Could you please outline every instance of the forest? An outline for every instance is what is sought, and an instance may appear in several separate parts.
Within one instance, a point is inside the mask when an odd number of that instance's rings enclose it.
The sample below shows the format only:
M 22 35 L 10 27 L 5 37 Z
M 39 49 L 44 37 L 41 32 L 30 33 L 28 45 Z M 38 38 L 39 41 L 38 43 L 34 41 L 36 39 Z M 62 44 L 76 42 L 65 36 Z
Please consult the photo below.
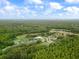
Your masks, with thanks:
M 11 20 L 3 20 L 1 21 L 0 19 L 0 59 L 79 59 L 79 22 L 77 19 L 76 21 L 72 20 L 21 20 L 23 21 L 19 20 L 21 21 Z

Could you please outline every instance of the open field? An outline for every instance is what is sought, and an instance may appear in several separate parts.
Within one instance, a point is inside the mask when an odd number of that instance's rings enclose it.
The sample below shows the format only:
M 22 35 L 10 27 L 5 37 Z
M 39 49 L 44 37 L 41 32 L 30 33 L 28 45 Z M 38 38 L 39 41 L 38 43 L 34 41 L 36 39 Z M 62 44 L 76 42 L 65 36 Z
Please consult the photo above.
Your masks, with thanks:
M 5 21 L 0 21 L 0 59 L 78 59 L 79 57 L 79 22 L 77 19 L 76 21 L 72 20 L 73 21 L 69 20 L 66 21 L 62 20 L 56 20 L 58 21 L 54 20 L 34 20 L 24 21 L 26 20 L 21 21 L 7 20 L 3 20 Z

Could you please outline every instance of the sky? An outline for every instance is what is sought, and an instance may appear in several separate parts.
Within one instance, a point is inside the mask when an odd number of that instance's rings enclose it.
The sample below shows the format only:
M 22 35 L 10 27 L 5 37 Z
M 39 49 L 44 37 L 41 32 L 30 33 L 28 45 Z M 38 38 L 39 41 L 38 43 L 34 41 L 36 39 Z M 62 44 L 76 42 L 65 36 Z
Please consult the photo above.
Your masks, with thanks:
M 0 0 L 0 19 L 79 19 L 79 0 Z

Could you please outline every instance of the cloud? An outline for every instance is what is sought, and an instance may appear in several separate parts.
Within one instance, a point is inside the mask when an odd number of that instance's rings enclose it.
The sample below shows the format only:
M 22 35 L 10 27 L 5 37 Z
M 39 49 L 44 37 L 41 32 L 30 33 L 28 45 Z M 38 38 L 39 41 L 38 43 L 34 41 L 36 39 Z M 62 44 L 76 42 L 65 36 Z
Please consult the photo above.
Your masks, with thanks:
M 25 4 L 28 3 L 39 4 L 43 4 L 43 1 L 41 0 L 25 0 Z
M 47 16 L 49 15 L 53 15 L 52 14 L 53 11 L 50 9 L 46 9 L 48 10 L 45 10 L 43 14 Z
M 60 9 L 64 7 L 62 6 L 58 3 L 54 2 L 50 2 L 49 4 L 52 9 Z
M 10 11 L 15 10 L 16 7 L 14 5 L 10 6 L 12 5 L 7 5 L 3 8 L 7 11 Z
M 5 6 L 1 7 L 0 10 L 0 15 L 10 17 L 26 17 L 26 15 L 31 15 L 29 14 L 33 15 L 36 15 L 35 12 L 31 11 L 33 10 L 27 9 L 29 8 L 25 6 L 23 7 L 18 6 L 13 4 L 6 0 L 5 2 L 2 2 L 4 4 L 5 3 Z
M 72 3 L 79 2 L 79 0 L 64 0 L 67 2 Z
M 43 0 L 26 0 L 26 2 L 29 1 L 31 3 L 36 5 L 33 5 L 34 8 L 31 9 L 32 6 L 29 5 L 25 5 L 25 6 L 21 7 L 20 6 L 17 6 L 17 4 L 15 5 L 15 4 L 13 4 L 12 2 L 9 1 L 9 0 L 0 0 L 4 6 L 0 9 L 0 15 L 7 16 L 7 17 L 16 17 L 17 18 L 17 17 L 20 17 L 21 18 L 21 17 L 28 17 L 28 16 L 30 17 L 31 16 L 31 17 L 38 17 L 38 16 L 51 16 L 53 11 L 52 9 L 56 9 L 57 10 L 57 9 L 61 9 L 63 6 L 60 5 L 59 3 L 56 3 L 56 2 L 49 2 L 46 4 L 43 3 L 44 2 Z M 50 9 L 50 6 L 52 9 Z M 49 8 L 46 7 L 48 6 Z M 47 5 L 47 6 L 44 5 Z M 49 5 L 49 6 L 48 5 Z M 39 12 L 40 12 L 40 13 Z
M 9 11 L 15 9 L 15 5 L 14 5 L 7 0 L 0 0 L 2 8 L 1 6 L 1 9 L 6 9 L 4 10 Z
M 10 5 L 10 2 L 7 0 L 0 0 L 0 5 Z
M 79 8 L 75 6 L 70 7 L 64 8 L 65 12 L 66 11 L 75 13 L 73 12 L 79 12 Z
M 42 4 L 43 3 L 42 0 L 31 0 L 35 3 L 38 4 Z
M 35 5 L 35 8 L 38 9 L 39 8 L 40 9 L 44 9 L 44 6 L 42 5 Z
M 23 7 L 23 8 L 22 12 L 27 13 L 31 12 L 30 11 L 27 7 Z
M 2 7 L 0 9 L 0 14 L 2 14 L 2 16 L 7 16 L 8 17 L 12 16 L 16 14 L 17 6 L 13 4 L 7 0 L 0 0 Z
M 75 6 L 70 7 L 64 8 L 64 11 L 66 11 L 65 14 L 67 15 L 74 16 L 78 16 L 79 14 L 79 8 Z
M 9 17 L 18 18 L 22 18 L 20 17 L 27 18 L 31 18 L 35 17 L 40 18 L 42 17 L 43 19 L 43 15 L 45 17 L 51 18 L 49 17 L 53 18 L 54 16 L 58 17 L 57 16 L 61 17 L 65 16 L 69 17 L 74 15 L 77 16 L 79 15 L 79 7 L 75 6 L 69 6 L 61 5 L 61 3 L 56 2 L 52 2 L 45 0 L 25 0 L 24 4 L 25 2 L 25 5 L 20 6 L 17 4 L 12 4 L 14 3 L 9 1 L 11 0 L 0 0 L 0 18 L 2 15 L 9 18 Z M 67 2 L 72 3 L 73 2 L 74 3 L 75 2 L 79 2 L 79 0 L 64 0 Z
M 0 12 L 2 15 L 6 15 L 10 13 L 9 12 L 13 9 L 14 9 L 13 5 L 11 5 L 11 3 L 7 0 L 0 0 L 0 4 L 1 2 L 0 6 L 1 4 Z
M 0 14 L 3 14 L 1 15 L 5 14 L 5 11 L 1 9 L 0 10 Z
M 26 15 L 29 11 L 27 8 L 23 7 L 22 8 L 18 6 L 13 4 L 7 0 L 0 0 L 1 5 L 0 3 L 1 7 L 2 6 L 0 9 L 0 15 L 9 17 L 12 16 L 16 16 L 14 17 L 19 16 L 21 17 L 21 14 L 25 13 Z

